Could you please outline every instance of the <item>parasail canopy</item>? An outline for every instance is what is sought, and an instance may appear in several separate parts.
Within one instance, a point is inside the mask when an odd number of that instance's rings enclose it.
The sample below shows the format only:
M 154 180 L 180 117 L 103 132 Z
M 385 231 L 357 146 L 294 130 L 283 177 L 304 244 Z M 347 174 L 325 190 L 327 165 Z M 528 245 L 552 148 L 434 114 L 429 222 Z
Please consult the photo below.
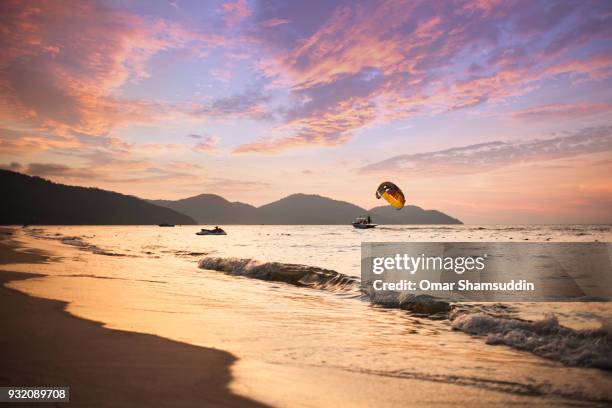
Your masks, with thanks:
M 405 203 L 405 198 L 403 193 L 398 186 L 391 182 L 386 181 L 380 184 L 376 192 L 376 199 L 384 198 L 390 205 L 399 210 L 404 207 Z

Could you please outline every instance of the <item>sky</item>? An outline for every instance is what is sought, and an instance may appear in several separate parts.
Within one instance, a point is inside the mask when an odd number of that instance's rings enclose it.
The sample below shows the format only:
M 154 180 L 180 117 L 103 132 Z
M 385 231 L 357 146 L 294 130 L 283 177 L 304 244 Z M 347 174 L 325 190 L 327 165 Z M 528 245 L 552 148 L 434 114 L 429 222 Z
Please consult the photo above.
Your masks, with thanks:
M 72 185 L 93 186 L 150 199 L 179 199 L 203 193 L 219 194 L 229 200 L 261 205 L 294 193 L 318 194 L 369 208 L 384 204 L 374 196 L 380 182 L 390 180 L 404 190 L 408 204 L 439 210 L 472 224 L 569 223 L 612 223 L 612 1 L 498 1 L 494 0 L 444 1 L 283 1 L 271 0 L 201 1 L 5 0 L 0 3 L 0 167 Z

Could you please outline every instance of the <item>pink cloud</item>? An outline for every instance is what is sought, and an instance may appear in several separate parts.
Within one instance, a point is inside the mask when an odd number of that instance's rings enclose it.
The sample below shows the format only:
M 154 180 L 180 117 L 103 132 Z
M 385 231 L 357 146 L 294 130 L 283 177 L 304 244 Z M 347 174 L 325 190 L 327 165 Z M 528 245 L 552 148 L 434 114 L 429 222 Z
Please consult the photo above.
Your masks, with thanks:
M 225 13 L 224 18 L 225 23 L 229 26 L 233 26 L 245 18 L 252 15 L 252 11 L 249 6 L 246 0 L 236 0 L 236 1 L 224 3 L 222 7 Z
M 83 143 L 76 137 L 72 135 L 57 135 L 52 133 L 48 133 L 36 131 L 17 131 L 9 129 L 0 129 L 0 154 L 10 156 L 19 156 L 32 155 L 46 150 L 55 149 L 73 149 L 82 147 Z
M 483 1 L 461 2 L 461 7 L 442 7 L 430 2 L 383 1 L 375 3 L 353 3 L 339 7 L 310 36 L 278 51 L 275 56 L 262 61 L 260 68 L 281 87 L 289 85 L 295 108 L 287 115 L 285 125 L 235 150 L 241 152 L 276 153 L 289 148 L 307 145 L 334 145 L 348 141 L 359 129 L 376 122 L 387 122 L 426 113 L 438 113 L 496 103 L 531 92 L 547 80 L 569 75 L 573 82 L 599 80 L 612 77 L 612 61 L 607 50 L 596 52 L 580 48 L 610 36 L 611 14 L 602 3 L 588 10 L 577 3 L 563 7 L 549 7 L 538 3 L 526 8 L 511 2 Z M 593 15 L 598 24 L 590 29 L 581 29 L 581 41 L 567 42 L 553 57 L 547 54 L 547 46 L 577 26 L 583 27 L 588 18 L 584 15 Z M 367 104 L 372 112 L 366 120 L 351 120 L 357 115 L 352 106 L 356 102 L 359 107 Z M 556 26 L 570 14 L 575 19 L 565 20 L 570 26 L 556 32 Z M 539 16 L 547 20 L 538 24 L 527 22 L 525 16 Z M 529 50 L 524 48 L 527 40 L 534 43 Z M 472 59 L 470 64 L 464 64 L 467 55 Z M 501 41 L 503 30 L 510 30 Z M 574 57 L 579 50 L 582 54 L 581 58 Z M 547 38 L 539 43 L 534 38 Z M 284 137 L 287 129 L 294 130 Z
M 134 147 L 141 151 L 159 152 L 161 153 L 179 149 L 183 148 L 183 145 L 174 143 L 147 143 Z
M 514 112 L 511 115 L 512 118 L 524 120 L 569 120 L 582 117 L 587 117 L 612 112 L 612 105 L 608 104 L 594 104 L 585 103 L 581 104 L 552 104 L 533 107 Z
M 291 23 L 291 20 L 286 19 L 274 18 L 270 18 L 272 19 L 265 20 L 258 24 L 262 27 L 269 28 L 275 27 L 277 26 Z
M 194 151 L 199 152 L 207 152 L 207 153 L 215 151 L 219 141 L 219 137 L 212 135 L 214 136 L 207 136 L 201 137 L 199 142 L 193 148 Z
M 279 135 L 290 133 L 294 135 L 289 137 L 261 138 L 253 142 L 239 146 L 235 149 L 233 153 L 254 153 L 275 154 L 287 149 L 312 146 L 335 146 L 345 143 L 353 136 L 353 132 L 371 122 L 376 115 L 373 105 L 363 99 L 343 103 L 334 111 L 329 111 L 322 114 L 312 115 L 290 121 L 284 125 L 272 130 L 271 133 Z
M 160 52 L 173 49 L 205 50 L 226 43 L 224 37 L 190 31 L 178 24 L 160 19 L 152 19 L 107 6 L 94 0 L 77 2 L 57 1 L 8 2 L 3 8 L 4 24 L 0 41 L 0 119 L 8 123 L 21 124 L 20 128 L 27 127 L 42 133 L 51 133 L 68 138 L 72 134 L 84 134 L 97 137 L 110 137 L 112 130 L 129 123 L 147 123 L 169 117 L 177 112 L 177 107 L 161 102 L 120 98 L 119 88 L 129 82 L 139 81 L 148 77 L 147 64 L 151 57 Z

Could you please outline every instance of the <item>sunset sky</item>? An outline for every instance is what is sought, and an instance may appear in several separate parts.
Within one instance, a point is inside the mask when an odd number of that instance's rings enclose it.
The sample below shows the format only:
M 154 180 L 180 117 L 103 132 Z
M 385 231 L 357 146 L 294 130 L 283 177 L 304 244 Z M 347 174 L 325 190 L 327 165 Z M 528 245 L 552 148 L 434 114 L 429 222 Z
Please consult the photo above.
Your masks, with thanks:
M 382 205 L 373 195 L 380 181 L 391 180 L 404 190 L 409 204 L 441 210 L 468 223 L 575 223 L 612 222 L 612 1 L 335 1 L 4 1 L 0 2 L 0 166 L 64 183 L 104 188 L 151 199 L 176 199 L 203 193 L 216 193 L 228 199 L 260 205 L 296 192 L 315 193 L 367 207 Z

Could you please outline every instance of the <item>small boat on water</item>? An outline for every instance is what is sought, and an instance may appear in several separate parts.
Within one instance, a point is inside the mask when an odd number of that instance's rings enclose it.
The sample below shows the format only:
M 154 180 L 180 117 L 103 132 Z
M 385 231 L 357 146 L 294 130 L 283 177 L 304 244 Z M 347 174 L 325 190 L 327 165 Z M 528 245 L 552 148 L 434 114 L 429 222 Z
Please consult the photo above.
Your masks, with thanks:
M 173 224 L 166 223 L 162 223 L 157 226 L 162 227 L 175 227 L 175 225 Z
M 352 224 L 354 228 L 361 229 L 369 229 L 374 228 L 378 225 L 371 222 L 371 218 L 368 216 L 366 217 L 359 217 L 355 219 Z
M 200 232 L 196 232 L 196 235 L 227 235 L 227 233 L 222 229 L 218 227 L 213 228 L 215 229 L 201 229 L 201 231 Z

